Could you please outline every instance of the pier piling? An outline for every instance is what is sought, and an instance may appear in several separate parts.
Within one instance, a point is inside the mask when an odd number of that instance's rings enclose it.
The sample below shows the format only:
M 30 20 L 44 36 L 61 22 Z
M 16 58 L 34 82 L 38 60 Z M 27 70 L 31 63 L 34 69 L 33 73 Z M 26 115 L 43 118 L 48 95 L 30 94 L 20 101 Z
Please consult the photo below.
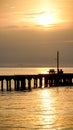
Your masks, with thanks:
M 49 74 L 45 74 L 31 75 L 3 75 L 1 76 L 0 74 L 0 80 L 1 84 L 0 85 L 1 91 L 4 91 L 5 89 L 4 84 L 6 83 L 6 91 L 12 91 L 12 87 L 11 83 L 12 84 L 11 82 L 13 79 L 14 83 L 14 90 L 17 91 L 23 91 L 27 89 L 27 90 L 31 90 L 32 88 L 31 84 L 33 78 L 34 84 L 34 88 L 38 88 L 38 79 L 39 81 L 39 88 L 42 88 L 42 86 L 47 87 L 48 87 L 49 84 L 49 87 L 53 87 L 51 86 L 55 87 L 58 86 L 56 87 L 61 86 L 73 86 L 73 74 L 71 73 L 55 73 L 51 74 L 47 73 Z M 28 83 L 28 87 L 26 89 L 27 84 Z M 44 79 L 44 84 L 43 82 Z M 27 79 L 27 83 L 26 82 Z M 6 82 L 4 82 L 5 80 Z

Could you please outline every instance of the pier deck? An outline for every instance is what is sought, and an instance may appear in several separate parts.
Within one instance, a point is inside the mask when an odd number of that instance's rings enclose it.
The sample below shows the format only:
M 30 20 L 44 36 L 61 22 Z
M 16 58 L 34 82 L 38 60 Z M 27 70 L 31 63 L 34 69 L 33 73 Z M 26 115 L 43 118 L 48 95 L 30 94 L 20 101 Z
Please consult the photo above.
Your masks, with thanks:
M 73 73 L 64 73 L 58 74 L 60 73 L 57 73 L 53 74 L 45 74 L 29 75 L 0 75 L 0 90 L 3 91 L 5 90 L 4 87 L 5 89 L 4 84 L 6 87 L 6 91 L 11 91 L 13 87 L 12 86 L 12 79 L 14 83 L 14 90 L 16 91 L 20 91 L 31 90 L 32 88 L 31 82 L 33 79 L 33 88 L 42 88 L 42 84 L 44 87 L 54 87 L 58 86 L 56 87 L 61 86 L 73 86 Z M 38 84 L 38 79 L 39 81 L 39 87 Z M 43 82 L 44 79 L 44 84 Z

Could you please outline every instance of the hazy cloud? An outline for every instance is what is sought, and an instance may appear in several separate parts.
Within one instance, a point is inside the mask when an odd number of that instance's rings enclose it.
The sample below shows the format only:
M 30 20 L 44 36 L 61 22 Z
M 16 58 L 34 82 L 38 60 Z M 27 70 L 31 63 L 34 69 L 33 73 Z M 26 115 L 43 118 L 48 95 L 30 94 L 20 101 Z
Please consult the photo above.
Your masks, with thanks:
M 44 14 L 48 12 L 45 11 L 40 11 L 40 12 L 28 13 L 23 15 L 30 15 L 28 16 L 32 15 L 30 16 L 34 15 L 32 16 Z
M 73 40 L 66 40 L 68 41 L 63 41 L 66 43 L 73 43 Z
M 10 30 L 14 29 L 18 29 L 20 27 L 16 25 L 10 25 L 8 26 L 4 26 L 0 27 L 0 29 L 5 29 L 3 30 L 7 29 L 11 29 Z

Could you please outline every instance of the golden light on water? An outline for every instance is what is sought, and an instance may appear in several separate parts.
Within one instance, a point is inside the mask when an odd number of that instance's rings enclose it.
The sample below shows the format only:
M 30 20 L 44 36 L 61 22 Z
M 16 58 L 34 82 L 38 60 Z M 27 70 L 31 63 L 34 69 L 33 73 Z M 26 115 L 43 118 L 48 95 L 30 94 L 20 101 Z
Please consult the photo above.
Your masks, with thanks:
M 41 96 L 45 98 L 48 98 L 50 95 L 51 94 L 47 91 L 49 90 L 45 90 L 41 92 Z M 50 104 L 50 99 L 49 102 Z M 43 103 L 45 103 L 44 101 Z
M 45 89 L 46 90 L 44 90 L 40 93 L 41 99 L 41 105 L 42 107 L 40 108 L 44 109 L 42 111 L 42 115 L 40 119 L 40 123 L 42 124 L 43 123 L 44 124 L 43 127 L 43 129 L 45 125 L 46 130 L 47 129 L 50 129 L 50 126 L 54 123 L 56 119 L 55 112 L 55 108 L 53 107 L 53 103 L 54 101 L 52 97 L 52 93 L 49 91 Z M 49 123 L 49 127 L 48 125 Z

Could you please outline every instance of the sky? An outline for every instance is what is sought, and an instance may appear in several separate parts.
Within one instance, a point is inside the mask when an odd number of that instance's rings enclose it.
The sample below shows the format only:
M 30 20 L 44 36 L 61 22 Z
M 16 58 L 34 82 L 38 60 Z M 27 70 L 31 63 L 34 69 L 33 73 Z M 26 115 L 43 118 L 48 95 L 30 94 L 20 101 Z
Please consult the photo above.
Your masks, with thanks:
M 56 54 L 58 50 L 60 54 L 60 66 L 71 67 L 73 67 L 73 0 L 0 0 L 0 66 L 4 66 L 25 67 L 49 67 L 56 66 Z

